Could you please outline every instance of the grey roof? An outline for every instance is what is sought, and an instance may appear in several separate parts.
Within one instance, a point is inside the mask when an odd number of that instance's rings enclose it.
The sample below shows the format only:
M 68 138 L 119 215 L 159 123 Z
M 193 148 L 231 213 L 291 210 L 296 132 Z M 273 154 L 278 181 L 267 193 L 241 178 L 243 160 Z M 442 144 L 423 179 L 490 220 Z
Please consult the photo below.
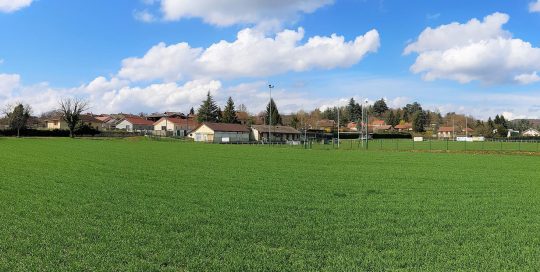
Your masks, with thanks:
M 268 132 L 269 128 L 272 133 L 292 134 L 299 134 L 301 133 L 297 130 L 291 127 L 287 126 L 273 126 L 269 127 L 268 125 L 252 125 L 252 128 L 262 133 L 267 132 Z

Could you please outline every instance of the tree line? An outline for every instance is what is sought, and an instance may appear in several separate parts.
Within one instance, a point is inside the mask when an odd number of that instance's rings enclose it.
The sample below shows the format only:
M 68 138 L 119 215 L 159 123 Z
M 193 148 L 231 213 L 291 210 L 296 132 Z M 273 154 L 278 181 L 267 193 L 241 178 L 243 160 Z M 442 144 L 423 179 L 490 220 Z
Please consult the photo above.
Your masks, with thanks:
M 317 127 L 319 121 L 325 119 L 338 121 L 337 115 L 339 111 L 339 127 L 345 127 L 350 122 L 360 123 L 364 112 L 371 120 L 376 119 L 384 120 L 386 124 L 394 127 L 400 124 L 409 123 L 415 133 L 422 133 L 428 130 L 436 131 L 441 126 L 451 126 L 463 129 L 468 128 L 473 129 L 475 134 L 490 137 L 505 137 L 510 129 L 524 131 L 534 126 L 527 120 L 508 121 L 503 115 L 497 115 L 493 118 L 490 117 L 487 121 L 477 120 L 473 117 L 453 112 L 448 113 L 444 116 L 438 111 L 425 110 L 419 102 L 410 103 L 400 108 L 390 108 L 384 99 L 380 99 L 371 104 L 360 105 L 353 97 L 349 100 L 347 105 L 330 107 L 323 110 L 315 109 L 310 112 L 302 111 L 286 115 L 281 115 L 273 98 L 268 103 L 265 110 L 254 116 L 248 115 L 246 106 L 242 104 L 236 107 L 232 97 L 228 97 L 224 108 L 219 107 L 209 91 L 198 109 L 191 108 L 189 112 L 191 116 L 196 115 L 198 122 L 240 123 L 237 112 L 244 112 L 248 117 L 247 124 L 252 125 L 257 117 L 263 124 L 280 125 L 289 125 L 295 128 L 302 128 Z M 59 108 L 45 114 L 61 116 L 62 120 L 66 123 L 71 137 L 74 137 L 76 130 L 84 129 L 84 125 L 81 121 L 82 114 L 89 109 L 89 104 L 86 100 L 75 98 L 65 98 L 58 102 Z M 20 103 L 5 108 L 3 112 L 9 128 L 17 132 L 17 137 L 24 130 L 31 115 L 31 106 Z

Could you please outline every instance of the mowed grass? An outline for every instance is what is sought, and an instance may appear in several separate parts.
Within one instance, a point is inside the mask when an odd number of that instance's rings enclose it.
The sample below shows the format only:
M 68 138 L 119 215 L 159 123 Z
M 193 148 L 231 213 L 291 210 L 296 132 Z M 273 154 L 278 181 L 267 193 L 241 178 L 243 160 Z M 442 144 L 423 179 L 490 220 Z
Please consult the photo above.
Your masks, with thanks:
M 0 139 L 0 271 L 7 271 L 264 271 L 444 270 L 540 270 L 540 157 L 516 155 L 486 155 L 372 151 L 368 152 L 289 149 L 264 146 L 227 146 L 138 140 Z

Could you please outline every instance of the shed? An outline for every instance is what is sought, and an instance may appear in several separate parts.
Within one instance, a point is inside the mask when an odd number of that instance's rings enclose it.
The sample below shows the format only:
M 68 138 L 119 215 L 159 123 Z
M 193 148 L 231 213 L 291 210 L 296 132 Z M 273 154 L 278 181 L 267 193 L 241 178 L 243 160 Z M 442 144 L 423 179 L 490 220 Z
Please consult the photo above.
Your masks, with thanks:
M 248 143 L 250 140 L 250 130 L 247 126 L 240 124 L 218 123 L 203 123 L 192 131 L 188 136 L 192 138 L 197 142 L 224 143 Z
M 258 125 L 254 125 L 251 127 L 252 131 L 253 139 L 256 141 L 268 141 L 269 137 L 268 137 L 271 133 L 271 141 L 274 142 L 298 141 L 300 138 L 301 133 L 297 130 L 291 127 L 287 126 L 278 126 Z

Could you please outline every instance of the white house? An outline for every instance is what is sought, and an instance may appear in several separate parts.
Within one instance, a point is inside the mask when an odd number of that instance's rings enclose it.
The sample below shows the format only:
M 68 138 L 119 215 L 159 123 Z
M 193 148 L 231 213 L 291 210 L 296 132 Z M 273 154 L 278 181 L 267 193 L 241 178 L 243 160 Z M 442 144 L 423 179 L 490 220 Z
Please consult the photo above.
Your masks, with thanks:
M 199 126 L 199 123 L 191 119 L 190 119 L 164 117 L 157 121 L 153 124 L 154 128 L 154 134 L 164 136 L 168 135 L 177 136 L 185 136 L 191 131 Z
M 539 137 L 540 135 L 540 131 L 531 128 L 529 129 L 524 132 L 523 131 L 523 136 L 532 137 Z
M 198 127 L 191 132 L 190 131 L 189 137 L 193 138 L 195 142 L 202 142 L 225 143 L 246 143 L 250 141 L 250 130 L 247 126 L 239 124 L 215 123 L 203 123 Z
M 132 132 L 143 132 L 150 131 L 154 130 L 154 123 L 151 121 L 138 117 L 125 117 L 120 123 L 116 124 L 116 129 L 127 130 L 125 131 Z
M 253 137 L 255 141 L 267 141 L 270 133 L 271 135 L 271 142 L 279 142 L 292 141 L 299 140 L 301 133 L 297 130 L 291 127 L 285 126 L 279 126 L 257 125 L 252 125 L 252 131 Z

